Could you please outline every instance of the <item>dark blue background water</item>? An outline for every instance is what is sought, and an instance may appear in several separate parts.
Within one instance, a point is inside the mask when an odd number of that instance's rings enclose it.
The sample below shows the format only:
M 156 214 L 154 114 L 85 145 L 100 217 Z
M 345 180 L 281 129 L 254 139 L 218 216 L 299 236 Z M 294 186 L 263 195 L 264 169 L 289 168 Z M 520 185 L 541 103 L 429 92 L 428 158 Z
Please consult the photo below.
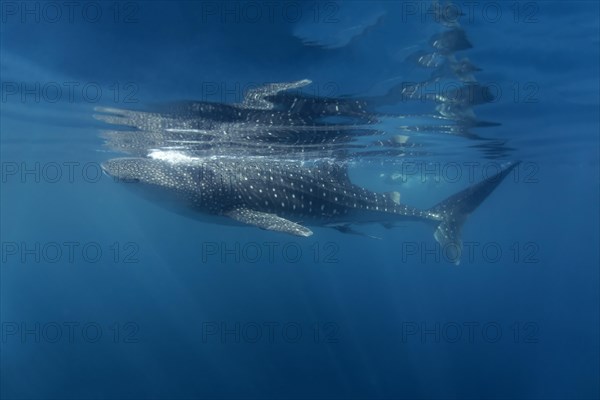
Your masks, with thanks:
M 415 2 L 250 3 L 185 2 L 77 3 L 72 18 L 62 3 L 53 3 L 60 15 L 46 3 L 3 2 L 1 37 L 1 102 L 2 220 L 0 397 L 5 398 L 458 398 L 599 398 L 599 314 L 598 233 L 599 11 L 597 2 L 543 2 L 480 3 L 460 21 L 474 47 L 463 54 L 484 69 L 476 77 L 503 88 L 501 100 L 477 110 L 479 117 L 503 124 L 477 133 L 504 139 L 514 150 L 502 158 L 524 160 L 520 175 L 511 175 L 468 220 L 462 236 L 473 250 L 458 267 L 425 251 L 435 245 L 430 227 L 413 223 L 399 229 L 368 228 L 380 241 L 315 227 L 313 236 L 305 241 L 251 228 L 224 227 L 182 217 L 133 195 L 98 172 L 98 163 L 117 155 L 104 151 L 99 131 L 107 127 L 92 118 L 94 106 L 133 107 L 154 102 L 185 99 L 239 102 L 244 88 L 261 83 L 312 78 L 314 93 L 327 96 L 381 94 L 393 84 L 423 73 L 404 59 L 426 45 L 430 36 L 443 29 L 421 10 L 412 13 Z M 426 208 L 466 185 L 446 182 L 412 186 L 391 185 L 378 178 L 381 169 L 372 164 L 353 168 L 354 179 L 380 191 L 400 190 L 407 202 Z M 491 162 L 472 149 L 460 161 Z M 496 7 L 503 13 L 494 23 Z

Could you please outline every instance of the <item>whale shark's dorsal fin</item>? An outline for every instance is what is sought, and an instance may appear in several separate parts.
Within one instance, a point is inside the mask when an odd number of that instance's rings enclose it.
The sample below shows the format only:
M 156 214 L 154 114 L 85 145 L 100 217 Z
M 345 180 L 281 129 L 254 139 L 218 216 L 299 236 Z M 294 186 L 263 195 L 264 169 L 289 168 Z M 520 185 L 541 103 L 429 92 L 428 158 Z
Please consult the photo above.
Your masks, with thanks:
M 397 205 L 400 205 L 401 198 L 401 194 L 397 191 L 387 192 L 388 197 Z
M 266 110 L 270 110 L 274 108 L 274 104 L 267 99 L 267 97 L 275 95 L 283 91 L 300 88 L 308 85 L 312 83 L 312 81 L 308 79 L 304 79 L 299 81 L 282 83 L 272 83 L 249 89 L 246 93 L 240 107 L 245 108 L 259 109 Z
M 278 216 L 275 214 L 262 212 L 245 208 L 237 208 L 223 214 L 237 221 L 245 224 L 257 226 L 262 229 L 281 232 L 299 236 L 307 237 L 312 235 L 313 233 L 310 229 L 286 219 Z

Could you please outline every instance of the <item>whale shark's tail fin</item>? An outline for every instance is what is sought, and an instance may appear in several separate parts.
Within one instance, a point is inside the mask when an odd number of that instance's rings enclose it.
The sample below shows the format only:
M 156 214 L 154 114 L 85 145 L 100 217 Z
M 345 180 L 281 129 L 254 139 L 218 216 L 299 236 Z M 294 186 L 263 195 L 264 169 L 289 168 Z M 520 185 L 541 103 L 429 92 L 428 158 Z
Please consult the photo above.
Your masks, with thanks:
M 429 212 L 441 215 L 442 219 L 434 233 L 435 240 L 444 248 L 444 254 L 452 261 L 458 265 L 460 261 L 462 250 L 462 242 L 461 235 L 462 227 L 469 214 L 475 210 L 494 190 L 503 180 L 520 162 L 512 162 L 496 174 L 447 198 L 430 209 Z

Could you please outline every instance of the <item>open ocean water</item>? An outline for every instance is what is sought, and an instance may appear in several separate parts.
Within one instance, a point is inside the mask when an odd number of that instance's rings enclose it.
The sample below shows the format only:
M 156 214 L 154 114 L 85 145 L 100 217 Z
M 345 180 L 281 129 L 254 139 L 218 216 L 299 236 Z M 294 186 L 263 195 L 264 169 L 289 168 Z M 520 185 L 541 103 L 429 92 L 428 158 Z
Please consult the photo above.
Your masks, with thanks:
M 76 399 L 401 398 L 596 399 L 600 397 L 599 292 L 599 228 L 600 10 L 598 1 L 344 1 L 223 2 L 217 1 L 72 1 L 1 1 L 0 6 L 1 140 L 0 399 Z M 354 183 L 377 192 L 399 192 L 400 202 L 424 209 L 520 160 L 517 166 L 467 219 L 462 230 L 463 250 L 459 265 L 433 237 L 434 225 L 406 221 L 392 228 L 373 223 L 336 229 L 306 223 L 315 234 L 306 238 L 250 227 L 213 224 L 199 212 L 195 218 L 175 212 L 103 172 L 100 164 L 117 157 L 149 157 L 135 153 L 140 148 L 165 157 L 211 154 L 232 155 L 250 166 L 254 156 L 309 164 L 325 160 L 342 165 Z M 271 110 L 284 119 L 273 134 L 312 134 L 315 145 L 306 150 L 300 139 L 283 139 L 275 152 L 265 140 L 273 125 L 222 113 L 229 105 L 242 112 Z M 167 128 L 163 112 L 165 104 L 212 104 L 210 128 L 189 128 L 178 113 Z M 307 81 L 257 105 L 243 101 L 264 84 Z M 295 115 L 281 102 L 286 96 L 309 107 Z M 339 141 L 321 129 L 324 121 L 335 127 Z M 369 110 L 348 107 L 363 99 Z M 217 139 L 204 140 L 207 131 Z

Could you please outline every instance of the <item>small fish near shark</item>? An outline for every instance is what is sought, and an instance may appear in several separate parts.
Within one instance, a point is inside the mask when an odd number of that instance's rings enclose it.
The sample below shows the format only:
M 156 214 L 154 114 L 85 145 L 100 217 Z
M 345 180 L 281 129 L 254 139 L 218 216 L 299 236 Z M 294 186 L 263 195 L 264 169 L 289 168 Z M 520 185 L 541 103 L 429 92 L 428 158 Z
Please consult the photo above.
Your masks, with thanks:
M 149 157 L 119 158 L 112 159 L 101 164 L 105 173 L 155 198 L 163 204 L 200 215 L 217 217 L 214 222 L 225 224 L 245 224 L 267 230 L 305 237 L 312 236 L 311 226 L 333 227 L 344 233 L 356 233 L 350 226 L 363 223 L 380 223 L 385 226 L 404 221 L 422 221 L 433 226 L 435 239 L 447 250 L 448 258 L 456 264 L 460 262 L 462 248 L 461 229 L 467 218 L 494 190 L 518 163 L 508 163 L 500 172 L 449 197 L 429 209 L 417 209 L 401 203 L 398 193 L 378 193 L 353 184 L 348 175 L 347 167 L 335 162 L 320 160 L 308 164 L 297 161 L 231 156 L 207 157 L 190 157 L 172 150 L 152 152 Z

